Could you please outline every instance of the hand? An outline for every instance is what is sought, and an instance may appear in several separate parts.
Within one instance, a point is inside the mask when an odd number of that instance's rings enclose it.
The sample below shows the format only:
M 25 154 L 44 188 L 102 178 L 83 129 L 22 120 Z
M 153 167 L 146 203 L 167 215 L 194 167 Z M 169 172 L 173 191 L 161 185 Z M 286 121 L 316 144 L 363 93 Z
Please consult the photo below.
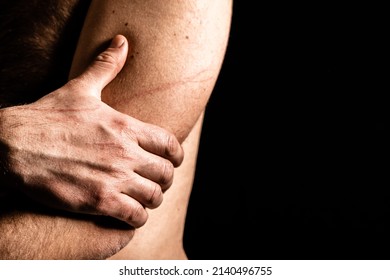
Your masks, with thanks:
M 0 158 L 14 182 L 19 182 L 17 188 L 34 199 L 49 206 L 75 212 L 112 216 L 135 227 L 141 227 L 147 220 L 147 213 L 144 207 L 153 208 L 158 207 L 162 202 L 163 194 L 172 184 L 174 168 L 180 165 L 183 159 L 183 149 L 173 134 L 154 125 L 148 124 L 116 111 L 101 101 L 101 93 L 104 87 L 112 81 L 123 67 L 127 56 L 128 44 L 124 36 L 118 35 L 113 39 L 109 48 L 99 55 L 81 75 L 69 81 L 66 85 L 31 104 L 0 109 Z

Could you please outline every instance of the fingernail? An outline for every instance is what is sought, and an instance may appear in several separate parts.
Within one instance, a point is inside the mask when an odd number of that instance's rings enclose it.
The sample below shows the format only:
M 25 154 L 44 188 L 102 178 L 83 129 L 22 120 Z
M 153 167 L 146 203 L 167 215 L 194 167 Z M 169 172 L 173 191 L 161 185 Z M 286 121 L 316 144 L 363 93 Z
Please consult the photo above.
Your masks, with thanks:
M 119 48 L 123 46 L 125 42 L 124 38 L 120 36 L 117 36 L 113 38 L 110 45 L 111 48 Z

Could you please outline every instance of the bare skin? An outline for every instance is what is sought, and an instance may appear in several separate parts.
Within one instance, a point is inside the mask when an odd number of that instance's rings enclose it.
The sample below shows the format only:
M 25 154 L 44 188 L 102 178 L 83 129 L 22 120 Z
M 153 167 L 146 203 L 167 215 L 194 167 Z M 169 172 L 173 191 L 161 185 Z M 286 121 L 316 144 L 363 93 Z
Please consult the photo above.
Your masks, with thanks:
M 231 12 L 231 2 L 226 0 L 210 1 L 165 1 L 124 1 L 93 1 L 82 32 L 70 74 L 70 79 L 79 75 L 107 42 L 119 32 L 129 39 L 130 51 L 126 64 L 119 76 L 102 91 L 102 100 L 121 112 L 145 122 L 158 125 L 174 134 L 183 145 L 185 157 L 180 167 L 176 168 L 173 182 L 169 190 L 165 193 L 162 204 L 156 209 L 148 211 L 149 218 L 146 224 L 136 231 L 134 238 L 126 247 L 119 251 L 124 246 L 126 235 L 121 241 L 117 239 L 114 247 L 109 237 L 124 231 L 100 228 L 86 219 L 75 220 L 65 217 L 52 217 L 46 214 L 36 213 L 15 213 L 10 220 L 7 214 L 5 220 L 13 223 L 1 223 L 0 231 L 12 227 L 20 234 L 35 220 L 54 236 L 59 223 L 69 229 L 69 235 L 53 242 L 45 241 L 51 244 L 50 252 L 45 252 L 49 257 L 56 256 L 60 258 L 99 258 L 110 255 L 114 251 L 119 252 L 111 258 L 142 259 L 186 259 L 182 239 L 186 211 L 194 173 L 203 113 L 219 73 L 227 42 Z M 81 231 L 92 237 L 92 232 L 101 230 L 98 240 L 93 237 L 79 241 Z M 74 234 L 73 244 L 84 242 L 83 251 L 85 255 L 68 241 Z M 42 236 L 49 235 L 45 231 L 37 229 L 38 234 Z M 26 235 L 26 248 L 32 240 Z M 11 238 L 8 230 L 4 230 L 6 238 Z M 46 255 L 35 255 L 34 258 L 46 258 Z M 128 241 L 133 237 L 129 230 Z M 67 255 L 66 250 L 73 253 Z M 19 256 L 23 256 L 23 249 Z
M 66 85 L 31 104 L 0 109 L 0 138 L 2 157 L 5 173 L 1 175 L 2 183 L 2 237 L 2 247 L 1 254 L 11 258 L 17 257 L 20 248 L 28 249 L 22 241 L 27 235 L 19 232 L 18 215 L 19 206 L 29 207 L 30 203 L 18 191 L 45 205 L 73 212 L 108 216 L 125 222 L 134 228 L 142 226 L 147 219 L 146 207 L 153 208 L 158 207 L 162 201 L 162 194 L 172 185 L 173 175 L 173 166 L 179 166 L 183 159 L 183 152 L 181 146 L 172 134 L 154 125 L 146 124 L 114 110 L 101 101 L 101 90 L 113 79 L 123 66 L 127 53 L 127 42 L 125 37 L 116 35 L 108 49 L 96 57 L 95 61 L 79 76 L 69 81 Z M 34 227 L 29 229 L 32 233 L 41 226 L 32 214 L 25 216 Z M 40 247 L 51 248 L 50 238 L 37 239 L 38 234 L 35 240 Z M 22 257 L 35 258 L 34 250 L 28 250 L 28 254 Z M 18 199 L 13 203 L 6 205 L 7 200 Z M 127 235 L 132 238 L 133 230 Z M 63 254 L 67 254 L 62 245 Z M 111 252 L 118 250 L 118 245 Z M 55 215 L 57 211 L 50 211 Z M 78 130 L 72 131 L 75 126 Z
M 36 200 L 51 207 L 80 213 L 106 215 L 124 221 L 134 227 L 141 227 L 147 221 L 147 214 L 144 207 L 155 208 L 162 204 L 162 195 L 172 184 L 174 167 L 180 165 L 183 159 L 183 152 L 175 136 L 156 126 L 144 123 L 114 110 L 101 101 L 101 91 L 111 81 L 122 68 L 126 58 L 128 46 L 124 36 L 117 36 L 112 41 L 109 49 L 98 56 L 90 67 L 79 76 L 69 81 L 66 85 L 29 105 L 11 107 L 1 110 L 1 132 L 0 137 L 6 159 L 6 171 L 21 182 L 15 185 L 19 190 Z M 118 57 L 118 61 L 111 62 L 108 58 Z

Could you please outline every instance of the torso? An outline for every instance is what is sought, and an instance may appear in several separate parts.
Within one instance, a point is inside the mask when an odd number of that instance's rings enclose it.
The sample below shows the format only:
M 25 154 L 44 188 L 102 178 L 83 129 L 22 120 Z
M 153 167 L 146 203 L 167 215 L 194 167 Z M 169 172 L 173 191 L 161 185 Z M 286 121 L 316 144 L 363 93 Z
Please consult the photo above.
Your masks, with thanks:
M 3 107 L 33 102 L 48 93 L 60 87 L 67 81 L 72 59 L 89 1 L 68 0 L 30 1 L 8 1 L 0 0 L 1 7 L 0 18 L 0 83 L 0 108 Z M 119 259 L 187 259 L 182 242 L 186 213 L 194 176 L 202 120 L 199 120 L 195 128 L 183 144 L 186 154 L 186 158 L 182 165 L 175 173 L 175 180 L 169 191 L 165 194 L 163 205 L 150 212 L 148 223 L 138 231 L 130 244 L 112 258 Z
M 56 0 L 40 1 L 36 0 L 30 1 L 17 0 L 13 1 L 7 1 L 1 0 L 0 25 L 0 107 L 32 102 L 61 86 L 66 82 L 72 59 L 78 38 L 89 3 L 89 1 L 67 0 L 60 1 Z

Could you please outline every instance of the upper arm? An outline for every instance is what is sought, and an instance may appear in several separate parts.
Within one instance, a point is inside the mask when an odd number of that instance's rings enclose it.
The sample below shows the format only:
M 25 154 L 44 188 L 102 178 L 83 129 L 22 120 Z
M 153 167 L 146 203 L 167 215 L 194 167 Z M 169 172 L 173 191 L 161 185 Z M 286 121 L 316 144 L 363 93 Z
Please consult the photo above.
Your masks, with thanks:
M 173 132 L 181 142 L 185 139 L 197 120 L 204 110 L 215 84 L 223 61 L 229 34 L 232 4 L 232 0 L 188 0 L 184 1 L 172 0 L 145 0 L 141 1 L 117 0 L 94 0 L 91 4 L 80 38 L 73 62 L 70 77 L 76 76 L 83 70 L 97 53 L 114 35 L 119 33 L 124 35 L 128 38 L 130 47 L 127 62 L 118 77 L 104 89 L 102 95 L 103 101 L 116 109 L 146 122 L 157 124 Z

